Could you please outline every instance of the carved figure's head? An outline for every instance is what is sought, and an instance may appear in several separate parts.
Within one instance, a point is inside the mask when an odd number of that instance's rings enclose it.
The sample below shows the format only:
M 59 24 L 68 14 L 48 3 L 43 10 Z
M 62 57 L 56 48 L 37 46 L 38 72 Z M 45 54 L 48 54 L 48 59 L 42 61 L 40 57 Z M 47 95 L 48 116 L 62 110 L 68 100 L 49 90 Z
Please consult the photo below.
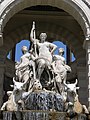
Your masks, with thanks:
M 23 46 L 22 49 L 22 53 L 24 53 L 28 52 L 28 50 L 27 46 Z
M 60 54 L 58 55 L 63 55 L 64 53 L 64 49 L 63 48 L 59 48 L 58 53 Z
M 37 78 L 34 82 L 33 86 L 33 90 L 42 90 L 42 86 L 39 80 Z
M 47 34 L 45 33 L 41 33 L 40 36 L 41 43 L 45 42 L 46 38 L 47 38 Z

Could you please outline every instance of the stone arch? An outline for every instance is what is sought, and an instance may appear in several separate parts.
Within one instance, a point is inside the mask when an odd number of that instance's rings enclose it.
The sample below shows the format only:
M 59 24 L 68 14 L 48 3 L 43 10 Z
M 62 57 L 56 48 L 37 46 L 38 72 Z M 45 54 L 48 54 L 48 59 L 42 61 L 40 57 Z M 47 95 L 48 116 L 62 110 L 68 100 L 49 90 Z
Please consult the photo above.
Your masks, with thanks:
M 41 5 L 48 5 L 59 8 L 64 10 L 73 16 L 78 22 L 81 26 L 83 30 L 84 34 L 86 37 L 90 35 L 89 27 L 90 23 L 90 16 L 88 12 L 88 8 L 89 9 L 86 5 L 82 0 L 77 1 L 77 0 L 72 1 L 68 0 L 67 1 L 59 0 L 44 0 L 34 1 L 32 0 L 28 1 L 30 0 L 25 1 L 25 0 L 14 1 L 8 0 L 9 1 L 4 0 L 0 5 L 1 6 L 0 9 L 1 13 L 0 14 L 0 22 L 1 28 L 0 26 L 1 30 L 0 31 L 3 32 L 3 28 L 4 28 L 6 24 L 13 15 L 18 12 L 25 8 L 32 6 Z M 81 5 L 82 3 L 82 7 Z
M 37 0 L 12 0 L 4 0 L 0 5 L 0 42 L 3 35 L 4 28 L 6 24 L 9 20 L 11 18 L 17 13 L 25 8 L 32 6 L 41 5 L 48 5 L 54 7 L 56 7 L 62 9 L 72 15 L 79 24 L 81 27 L 83 31 L 86 38 L 90 36 L 90 18 L 89 20 L 90 16 L 88 12 L 89 10 L 89 9 L 84 3 L 82 0 L 76 1 L 78 0 L 71 1 L 73 0 Z M 81 41 L 71 34 L 70 36 L 66 35 L 69 34 L 66 30 L 62 35 L 63 36 L 59 36 L 59 30 L 54 28 L 57 31 L 50 31 L 46 32 L 53 38 L 61 39 L 63 42 L 66 41 L 67 38 L 69 40 L 66 43 L 67 45 L 71 47 L 72 50 L 75 55 L 75 56 L 78 60 L 80 63 L 80 59 L 84 59 L 85 61 L 85 52 L 82 48 L 83 41 Z M 28 36 L 28 34 L 26 30 L 25 30 L 26 32 L 22 34 L 22 31 L 21 33 L 17 31 L 19 30 L 17 28 L 15 36 L 15 32 L 10 34 L 10 35 L 4 38 L 4 44 L 0 49 L 1 52 L 5 52 L 4 53 L 0 59 L 1 59 L 7 55 L 7 51 L 9 51 L 19 40 L 18 32 L 20 35 L 21 35 L 20 39 L 27 38 Z M 79 71 L 84 75 L 83 72 L 84 74 L 85 69 L 82 71 L 83 70 Z M 11 44 L 8 44 L 7 41 L 10 41 Z M 41 30 L 37 31 L 40 32 L 40 31 Z M 74 41 L 74 42 L 72 41 L 73 39 Z M 74 47 L 77 46 L 76 48 Z M 85 79 L 84 81 L 86 82 Z M 82 7 L 81 5 L 82 3 Z M 1 96 L 1 92 L 0 94 Z M 0 100 L 1 102 L 1 98 Z M 27 37 L 24 37 L 25 36 Z M 81 52 L 78 52 L 79 51 Z

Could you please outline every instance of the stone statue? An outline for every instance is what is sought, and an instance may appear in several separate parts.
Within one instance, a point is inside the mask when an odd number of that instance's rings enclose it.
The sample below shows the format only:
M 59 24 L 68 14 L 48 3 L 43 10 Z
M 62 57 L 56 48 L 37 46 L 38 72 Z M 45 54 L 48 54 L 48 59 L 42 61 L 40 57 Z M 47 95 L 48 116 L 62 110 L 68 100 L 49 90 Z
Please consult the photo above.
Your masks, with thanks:
M 71 110 L 75 112 L 76 113 L 81 114 L 79 113 L 84 113 L 89 114 L 89 112 L 86 106 L 81 104 L 78 97 L 77 90 L 80 88 L 78 87 L 77 86 L 77 81 L 78 83 L 77 78 L 75 83 L 66 83 L 64 80 L 64 84 L 66 88 L 66 91 L 64 92 L 68 93 L 66 95 L 66 102 L 68 103 L 68 107 L 67 112 L 71 111 Z
M 37 61 L 36 61 L 38 66 L 37 71 L 37 75 L 39 80 L 41 78 L 41 74 L 42 74 L 44 69 L 45 69 L 46 66 L 47 70 L 47 72 L 50 67 L 52 62 L 52 56 L 54 51 L 56 50 L 57 46 L 55 44 L 48 42 L 45 41 L 47 37 L 46 33 L 41 33 L 40 36 L 40 40 L 38 40 L 34 37 L 33 36 L 33 32 L 35 29 L 35 27 L 32 27 L 31 34 L 30 35 L 31 41 L 35 44 L 36 44 L 37 47 L 39 52 L 37 59 Z
M 8 101 L 5 102 L 1 108 L 1 110 L 16 111 L 17 111 L 17 105 L 13 99 L 12 91 L 8 91 L 7 93 L 8 97 Z
M 67 71 L 69 71 L 70 73 L 71 69 L 67 64 L 66 66 L 66 62 L 64 56 L 63 58 L 64 50 L 63 48 L 59 48 L 58 53 L 58 55 L 53 55 L 53 58 L 54 62 L 53 60 L 52 65 L 53 71 L 55 75 L 54 79 L 55 85 L 54 83 L 55 87 L 55 90 L 60 93 L 62 93 L 63 89 L 64 89 L 63 82 L 64 81 L 66 81 L 67 75 Z
M 23 82 L 24 82 L 28 80 L 30 76 L 30 67 L 32 66 L 33 71 L 32 69 L 34 80 L 36 78 L 35 71 L 35 66 L 34 62 L 35 58 L 33 55 L 28 52 L 28 50 L 27 46 L 23 46 L 22 49 L 23 56 L 21 57 L 20 62 L 17 62 L 15 66 L 16 72 L 16 76 L 18 77 L 18 81 Z
M 46 111 L 44 110 L 50 111 L 50 110 L 54 111 L 65 112 L 71 112 L 72 110 L 77 113 L 77 106 L 81 107 L 80 108 L 78 112 L 79 113 L 83 108 L 85 112 L 88 113 L 88 111 L 85 105 L 80 105 L 80 103 L 78 99 L 78 95 L 76 90 L 80 88 L 76 86 L 78 81 L 76 79 L 76 82 L 74 83 L 67 84 L 67 73 L 68 71 L 71 72 L 71 70 L 70 66 L 66 65 L 66 61 L 64 57 L 63 58 L 64 50 L 63 48 L 59 48 L 58 55 L 55 55 L 53 54 L 54 52 L 57 48 L 57 46 L 52 43 L 45 41 L 47 37 L 47 34 L 45 33 L 41 33 L 40 36 L 40 40 L 36 39 L 35 28 L 35 22 L 33 22 L 33 24 L 30 35 L 31 42 L 32 42 L 30 51 L 28 50 L 26 46 L 24 46 L 22 47 L 22 51 L 23 55 L 22 55 L 19 63 L 18 61 L 15 65 L 16 73 L 15 72 L 16 76 L 17 77 L 13 78 L 13 84 L 15 84 L 10 86 L 13 86 L 13 91 L 11 91 L 7 92 L 8 98 L 8 99 L 3 105 L 1 108 L 1 110 L 15 111 L 22 110 L 39 110 Z M 47 72 L 48 76 L 44 76 L 45 72 Z M 43 86 L 47 85 L 46 86 L 46 87 Z
M 23 82 L 25 83 L 15 81 L 15 78 L 13 78 L 13 83 L 15 84 L 10 86 L 13 86 L 13 91 L 8 91 L 7 94 L 9 98 L 8 97 L 8 101 L 5 102 L 2 107 L 1 110 L 15 111 L 18 111 L 19 109 L 19 104 L 23 104 L 22 107 L 23 110 L 24 108 L 24 99 L 29 95 L 31 91 L 26 92 L 25 87 L 28 81 Z
M 65 58 L 63 57 L 64 53 L 64 49 L 63 48 L 59 48 L 58 55 L 53 55 L 54 62 L 52 63 L 53 67 L 55 73 L 59 74 L 60 78 L 59 79 L 60 82 L 66 81 L 67 75 L 67 71 L 71 72 L 71 68 L 67 65 L 66 64 Z

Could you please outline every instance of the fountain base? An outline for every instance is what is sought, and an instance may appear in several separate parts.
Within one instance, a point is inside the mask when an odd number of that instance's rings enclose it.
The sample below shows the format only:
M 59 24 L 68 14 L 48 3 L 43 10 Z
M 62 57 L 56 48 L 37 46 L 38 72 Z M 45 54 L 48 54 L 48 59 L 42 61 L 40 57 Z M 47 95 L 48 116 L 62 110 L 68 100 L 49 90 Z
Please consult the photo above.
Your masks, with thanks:
M 47 111 L 37 111 L 39 110 L 33 111 L 28 110 L 26 111 L 18 111 L 14 112 L 16 111 L 12 112 L 8 111 L 3 111 L 2 115 L 2 119 L 0 119 L 1 120 L 71 120 L 71 118 L 68 116 L 67 117 L 67 113 L 63 112 L 57 112 L 51 111 L 53 112 Z M 86 116 L 83 114 L 79 114 L 75 116 L 72 118 L 72 120 L 87 120 Z

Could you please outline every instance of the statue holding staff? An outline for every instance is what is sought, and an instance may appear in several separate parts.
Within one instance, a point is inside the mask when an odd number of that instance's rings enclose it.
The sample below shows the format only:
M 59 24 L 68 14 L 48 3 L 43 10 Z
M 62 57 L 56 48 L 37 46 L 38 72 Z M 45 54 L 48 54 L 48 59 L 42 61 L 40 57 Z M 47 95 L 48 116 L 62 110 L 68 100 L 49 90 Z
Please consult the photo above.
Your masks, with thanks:
M 52 56 L 54 51 L 56 50 L 57 46 L 54 44 L 47 41 L 45 41 L 47 37 L 47 34 L 45 33 L 41 33 L 40 36 L 40 40 L 39 40 L 32 36 L 35 34 L 33 33 L 35 29 L 34 25 L 36 24 L 33 22 L 33 28 L 32 28 L 30 36 L 31 40 L 33 43 L 36 49 L 37 46 L 39 52 L 38 56 L 36 60 L 37 66 L 38 64 L 37 72 L 37 76 L 40 81 L 41 75 L 46 67 L 48 72 L 48 68 L 49 70 L 52 62 Z M 35 51 L 35 54 L 37 54 L 37 51 Z

